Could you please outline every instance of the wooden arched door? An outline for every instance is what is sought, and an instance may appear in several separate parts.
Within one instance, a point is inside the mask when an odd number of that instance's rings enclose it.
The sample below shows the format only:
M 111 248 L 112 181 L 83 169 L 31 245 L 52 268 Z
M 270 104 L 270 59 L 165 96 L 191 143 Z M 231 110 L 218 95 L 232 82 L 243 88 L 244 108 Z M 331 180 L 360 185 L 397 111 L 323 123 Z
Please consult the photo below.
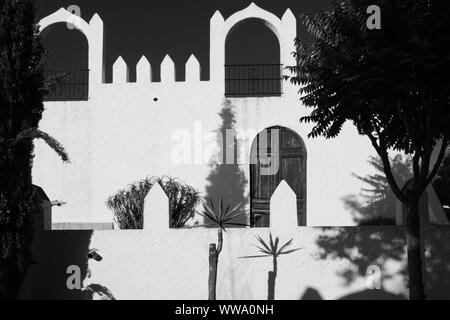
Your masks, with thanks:
M 281 181 L 285 180 L 297 195 L 297 207 L 298 225 L 302 226 L 306 226 L 306 166 L 307 154 L 303 140 L 294 132 L 286 128 L 277 126 L 266 129 L 258 135 L 253 143 L 251 151 L 250 173 L 251 221 L 252 226 L 257 227 L 269 227 L 269 217 L 270 199 L 272 195 Z

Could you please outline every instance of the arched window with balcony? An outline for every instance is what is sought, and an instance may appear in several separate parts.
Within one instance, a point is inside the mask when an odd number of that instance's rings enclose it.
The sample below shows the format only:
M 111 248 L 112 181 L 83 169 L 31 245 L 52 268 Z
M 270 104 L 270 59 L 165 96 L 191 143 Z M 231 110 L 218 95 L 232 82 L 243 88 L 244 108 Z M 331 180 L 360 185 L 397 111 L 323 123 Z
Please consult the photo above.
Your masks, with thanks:
M 273 96 L 280 95 L 282 91 L 280 55 L 280 44 L 276 34 L 271 30 L 266 21 L 256 18 L 251 18 L 238 22 L 227 34 L 225 46 L 225 96 Z
M 84 34 L 79 30 L 63 22 L 53 24 L 42 31 L 41 36 L 42 42 L 47 54 L 45 58 L 44 73 L 48 92 L 44 99 L 46 101 L 68 101 L 87 100 L 89 95 L 88 89 L 89 85 L 88 52 L 88 42 Z
M 298 226 L 306 226 L 306 198 L 307 154 L 304 142 L 294 131 L 280 126 L 276 126 L 264 130 L 255 139 L 252 145 L 251 152 L 250 171 L 251 225 L 255 227 L 269 227 L 270 199 L 279 184 L 282 180 L 286 181 L 297 196 L 297 206 Z

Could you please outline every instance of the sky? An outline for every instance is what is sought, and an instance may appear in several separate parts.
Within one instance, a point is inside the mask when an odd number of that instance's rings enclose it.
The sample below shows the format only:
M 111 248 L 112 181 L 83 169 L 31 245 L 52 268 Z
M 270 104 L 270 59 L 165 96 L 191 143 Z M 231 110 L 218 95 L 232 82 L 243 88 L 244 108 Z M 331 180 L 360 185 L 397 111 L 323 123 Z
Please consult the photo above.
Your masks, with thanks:
M 192 53 L 200 62 L 202 69 L 202 79 L 207 80 L 209 76 L 209 20 L 216 10 L 219 10 L 225 19 L 235 12 L 247 7 L 252 1 L 234 0 L 167 0 L 161 1 L 145 0 L 36 0 L 37 18 L 41 19 L 62 7 L 67 8 L 71 5 L 77 5 L 81 10 L 81 17 L 89 22 L 94 13 L 98 13 L 104 22 L 105 34 L 105 52 L 106 82 L 111 79 L 112 64 L 121 55 L 130 67 L 130 81 L 135 79 L 134 67 L 142 55 L 146 55 L 156 73 L 159 74 L 159 66 L 165 55 L 169 53 L 176 65 L 178 81 L 184 79 L 184 64 Z M 279 63 L 278 43 L 274 34 L 260 23 L 250 20 L 237 28 L 227 40 L 227 64 Z M 47 64 L 50 69 L 79 69 L 87 68 L 87 43 L 83 35 L 78 31 L 68 29 L 63 23 L 51 27 L 43 33 L 42 41 L 49 53 Z M 298 19 L 301 12 L 316 12 L 330 7 L 330 0 L 255 0 L 255 4 L 281 17 L 289 7 Z M 308 39 L 308 33 L 298 24 L 298 36 Z

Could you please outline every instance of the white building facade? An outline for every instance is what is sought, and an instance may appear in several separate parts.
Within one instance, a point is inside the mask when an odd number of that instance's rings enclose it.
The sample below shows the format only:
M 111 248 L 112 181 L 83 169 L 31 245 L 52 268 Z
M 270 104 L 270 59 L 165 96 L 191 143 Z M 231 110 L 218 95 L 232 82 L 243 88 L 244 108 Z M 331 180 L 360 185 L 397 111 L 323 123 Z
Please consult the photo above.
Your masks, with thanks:
M 41 32 L 57 23 L 70 23 L 86 36 L 89 47 L 89 78 L 86 99 L 74 101 L 46 101 L 40 128 L 60 140 L 72 159 L 69 164 L 64 163 L 45 145 L 37 142 L 33 173 L 33 183 L 43 188 L 50 199 L 65 202 L 63 206 L 53 208 L 53 220 L 59 222 L 111 222 L 113 217 L 105 203 L 107 198 L 131 183 L 149 176 L 169 176 L 178 178 L 208 196 L 234 203 L 240 202 L 253 212 L 253 224 L 267 225 L 268 200 L 281 180 L 286 180 L 298 196 L 298 225 L 314 226 L 353 225 L 352 215 L 345 207 L 343 197 L 360 192 L 361 184 L 351 174 L 365 175 L 373 171 L 367 163 L 368 157 L 374 154 L 370 143 L 349 124 L 344 127 L 341 135 L 333 140 L 307 138 L 312 125 L 300 123 L 299 119 L 310 112 L 299 101 L 298 88 L 283 80 L 273 80 L 288 72 L 283 67 L 295 65 L 294 40 L 297 35 L 295 16 L 288 8 L 281 18 L 255 5 L 255 3 L 225 19 L 217 10 L 210 20 L 210 73 L 208 81 L 200 81 L 200 64 L 193 54 L 185 64 L 186 76 L 184 81 L 175 81 L 175 66 L 170 56 L 166 56 L 161 64 L 160 81 L 155 82 L 152 67 L 144 55 L 136 66 L 137 82 L 129 82 L 129 65 L 120 57 L 114 62 L 112 83 L 105 83 L 103 22 L 96 13 L 88 23 L 62 8 L 40 21 Z M 228 35 L 248 19 L 259 19 L 273 32 L 280 43 L 279 66 L 225 66 L 226 43 Z M 276 129 L 268 142 L 278 142 L 278 154 L 261 151 L 256 137 L 269 128 Z M 235 137 L 237 148 L 221 148 L 220 144 L 227 146 Z M 277 168 L 271 173 L 262 173 L 268 165 Z

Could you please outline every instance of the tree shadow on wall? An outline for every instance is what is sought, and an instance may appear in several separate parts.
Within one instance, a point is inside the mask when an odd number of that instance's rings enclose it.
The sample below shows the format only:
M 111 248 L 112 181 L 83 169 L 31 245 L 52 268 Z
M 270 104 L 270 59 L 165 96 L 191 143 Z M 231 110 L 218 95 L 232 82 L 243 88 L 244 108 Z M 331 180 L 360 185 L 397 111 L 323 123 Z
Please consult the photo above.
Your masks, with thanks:
M 405 266 L 396 272 L 391 273 L 391 271 L 384 268 L 388 261 L 396 261 L 402 263 L 405 261 L 405 237 L 402 229 L 392 226 L 385 226 L 382 231 L 379 227 L 366 226 L 363 229 L 359 228 L 344 227 L 340 228 L 322 228 L 322 234 L 318 237 L 317 242 L 319 248 L 318 259 L 331 260 L 343 259 L 350 262 L 349 266 L 338 271 L 338 275 L 343 279 L 346 285 L 350 285 L 359 277 L 365 277 L 370 266 L 375 265 L 380 267 L 382 271 L 381 283 L 399 274 L 405 277 L 407 274 Z
M 376 173 L 363 177 L 353 173 L 352 175 L 357 179 L 361 181 L 365 184 L 359 195 L 350 195 L 343 198 L 346 208 L 351 212 L 354 222 L 358 225 L 396 225 L 395 216 L 396 204 L 397 200 L 389 185 L 384 173 L 383 166 L 381 159 L 377 157 L 370 157 L 368 163 L 375 169 Z M 397 155 L 391 159 L 392 169 L 392 173 L 397 183 L 401 188 L 412 176 L 412 162 L 410 157 L 405 157 Z
M 367 187 L 362 189 L 362 197 L 366 201 L 362 202 L 354 196 L 344 198 L 345 203 L 351 208 L 354 215 L 354 221 L 360 226 L 367 226 L 363 229 L 353 228 L 322 228 L 323 232 L 317 240 L 320 259 L 345 259 L 351 263 L 347 269 L 339 271 L 339 275 L 344 279 L 346 284 L 350 284 L 360 276 L 366 276 L 366 271 L 370 265 L 376 265 L 382 268 L 382 279 L 386 280 L 392 277 L 383 267 L 388 260 L 404 262 L 404 268 L 397 273 L 407 279 L 406 250 L 406 243 L 403 228 L 389 226 L 385 224 L 395 224 L 395 206 L 396 200 L 386 180 L 378 159 L 371 158 L 370 162 L 377 172 L 376 174 L 357 178 L 366 183 Z M 450 228 L 446 226 L 433 226 L 428 223 L 425 227 L 425 240 L 426 246 L 424 279 L 427 298 L 438 299 L 450 299 Z M 411 176 L 411 159 L 397 156 L 392 159 L 393 174 L 401 187 Z M 378 294 L 369 290 L 365 298 Z M 374 226 L 384 225 L 383 229 Z M 366 295 L 360 295 L 361 299 Z
M 396 199 L 390 187 L 384 174 L 382 164 L 379 158 L 371 157 L 368 162 L 375 169 L 376 173 L 363 177 L 353 174 L 355 178 L 365 183 L 359 195 L 352 195 L 342 198 L 346 206 L 351 212 L 355 223 L 360 226 L 365 226 L 365 228 L 322 228 L 322 233 L 318 238 L 316 242 L 319 248 L 319 259 L 344 259 L 351 263 L 348 267 L 338 272 L 339 276 L 343 278 L 346 285 L 350 285 L 359 277 L 366 277 L 369 266 L 374 265 L 379 266 L 382 270 L 382 280 L 388 280 L 397 274 L 407 277 L 406 265 L 393 274 L 383 268 L 389 260 L 403 263 L 406 258 L 404 233 L 402 229 L 395 226 L 395 217 Z M 391 159 L 393 174 L 397 182 L 401 187 L 411 176 L 411 158 L 398 155 Z M 376 295 L 376 293 L 369 292 L 368 295 Z M 385 226 L 383 229 L 374 226 Z M 384 290 L 374 290 L 379 293 Z M 359 297 L 364 298 L 363 293 Z
M 426 240 L 427 250 L 425 256 L 426 273 L 424 278 L 427 297 L 427 299 L 450 299 L 450 227 L 446 226 L 431 226 L 427 232 Z
M 90 241 L 92 235 L 92 231 L 48 231 L 44 229 L 44 225 L 43 210 L 35 215 L 35 220 L 34 235 L 32 247 L 33 260 L 34 262 L 28 271 L 19 295 L 19 299 L 58 300 L 79 300 L 92 299 L 92 293 L 88 291 L 84 291 L 76 289 L 69 290 L 67 286 L 67 280 L 70 274 L 67 274 L 67 268 L 72 265 L 78 266 L 81 271 L 81 284 L 88 274 L 88 256 Z M 41 195 L 42 200 L 50 201 L 41 188 L 37 187 L 38 191 Z
M 247 203 L 248 199 L 245 194 L 245 189 L 248 182 L 243 172 L 238 164 L 238 154 L 237 141 L 235 137 L 231 141 L 227 141 L 227 129 L 235 129 L 235 117 L 234 108 L 229 99 L 225 99 L 223 106 L 219 115 L 222 120 L 221 126 L 217 131 L 218 136 L 217 141 L 218 145 L 222 150 L 219 161 L 214 161 L 209 165 L 212 169 L 207 179 L 210 183 L 206 188 L 207 197 L 214 201 L 223 198 L 224 203 L 231 203 L 234 205 L 241 204 L 238 210 L 243 210 Z M 236 223 L 249 224 L 249 215 L 236 218 Z M 233 163 L 227 163 L 231 158 Z

